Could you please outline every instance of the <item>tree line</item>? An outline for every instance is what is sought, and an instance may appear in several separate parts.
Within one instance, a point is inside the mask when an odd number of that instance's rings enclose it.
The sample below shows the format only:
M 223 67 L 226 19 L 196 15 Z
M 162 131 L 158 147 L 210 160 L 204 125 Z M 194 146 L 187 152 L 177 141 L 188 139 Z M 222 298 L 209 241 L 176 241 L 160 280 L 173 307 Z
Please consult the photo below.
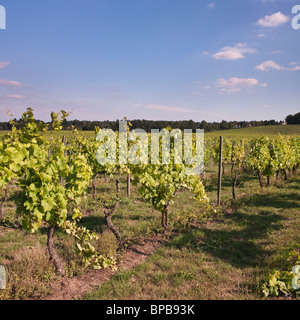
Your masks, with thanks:
M 228 129 L 252 127 L 275 125 L 282 124 L 282 121 L 269 120 L 259 121 L 232 121 L 228 122 L 224 120 L 220 122 L 207 122 L 204 120 L 200 122 L 196 122 L 192 120 L 170 121 L 162 121 L 146 120 L 130 120 L 133 129 L 142 129 L 147 132 L 151 132 L 151 129 L 162 129 L 167 128 L 184 130 L 185 129 L 191 129 L 195 131 L 197 129 L 204 129 L 205 132 L 209 132 Z M 62 123 L 63 130 L 72 130 L 73 127 L 81 131 L 94 131 L 96 127 L 111 129 L 114 131 L 119 131 L 119 120 L 113 121 L 95 121 L 73 120 L 65 120 Z M 10 131 L 12 126 L 9 122 L 0 122 L 0 131 Z M 14 119 L 15 126 L 19 129 L 24 126 L 24 119 Z M 295 123 L 294 120 L 289 118 L 294 116 L 288 116 L 289 123 Z M 36 123 L 41 122 L 46 125 L 47 122 L 36 120 Z M 299 123 L 300 118 L 298 115 L 298 123 Z
M 286 118 L 286 123 L 289 124 L 300 124 L 300 112 L 298 113 L 297 113 L 294 115 L 288 115 Z

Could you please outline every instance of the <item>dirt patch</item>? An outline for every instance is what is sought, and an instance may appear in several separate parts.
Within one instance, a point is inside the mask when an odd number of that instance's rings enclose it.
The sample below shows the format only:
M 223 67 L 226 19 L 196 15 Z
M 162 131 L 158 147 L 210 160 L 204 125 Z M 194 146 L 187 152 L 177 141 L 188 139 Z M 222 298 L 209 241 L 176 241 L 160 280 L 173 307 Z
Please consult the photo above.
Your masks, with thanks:
M 82 276 L 78 278 L 64 279 L 53 286 L 53 293 L 42 300 L 66 300 L 81 299 L 83 295 L 90 292 L 95 289 L 100 285 L 109 280 L 120 270 L 129 270 L 142 263 L 160 247 L 163 241 L 159 239 L 148 239 L 146 240 L 142 240 L 137 244 L 133 244 L 124 251 L 117 265 L 117 270 L 108 269 L 98 270 L 90 270 Z
M 17 228 L 9 227 L 0 226 L 0 237 L 5 235 L 7 232 L 12 231 L 13 231 L 13 232 L 17 230 Z

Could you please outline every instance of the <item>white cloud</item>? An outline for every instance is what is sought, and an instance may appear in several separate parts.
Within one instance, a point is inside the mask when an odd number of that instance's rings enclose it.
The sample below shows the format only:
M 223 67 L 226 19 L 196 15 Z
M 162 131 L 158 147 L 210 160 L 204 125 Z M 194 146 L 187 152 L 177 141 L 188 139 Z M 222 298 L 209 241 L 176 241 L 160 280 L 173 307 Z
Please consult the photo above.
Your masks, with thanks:
M 20 95 L 14 94 L 12 95 L 6 95 L 7 98 L 12 99 L 24 99 L 25 97 Z
M 228 46 L 224 47 L 218 52 L 212 55 L 214 59 L 219 60 L 234 60 L 241 59 L 245 58 L 245 53 L 252 53 L 256 52 L 256 49 L 250 48 L 249 48 L 247 44 L 243 43 L 239 43 L 232 47 Z
M 215 83 L 216 88 L 220 88 L 219 93 L 236 93 L 240 91 L 244 88 L 249 88 L 254 86 L 258 86 L 265 87 L 267 86 L 266 82 L 261 84 L 257 79 L 251 78 L 245 78 L 231 77 L 233 78 L 226 79 L 222 78 L 218 79 Z
M 226 93 L 231 94 L 236 93 L 241 91 L 241 88 L 221 88 L 219 91 L 219 93 Z
M 144 108 L 149 109 L 161 111 L 174 112 L 178 113 L 193 112 L 193 110 L 183 108 L 168 106 L 163 105 L 149 104 L 150 105 L 145 105 Z
M 227 79 L 227 80 L 223 78 L 218 79 L 216 83 L 215 83 L 217 87 L 234 87 L 239 86 L 244 87 L 248 87 L 259 84 L 259 82 L 257 79 L 251 78 L 241 78 L 234 77 Z
M 280 70 L 284 69 L 283 68 L 283 67 L 274 62 L 270 60 L 268 61 L 266 61 L 261 64 L 256 66 L 255 68 L 262 71 L 267 71 L 271 69 Z
M 296 65 L 300 64 L 300 59 L 299 61 L 295 61 L 290 63 L 290 65 Z
M 0 62 L 0 69 L 6 68 L 5 67 L 10 65 L 10 63 L 8 62 Z
M 298 63 L 293 64 L 292 62 L 292 65 L 295 65 L 295 66 L 291 68 L 285 67 L 282 66 L 274 62 L 275 61 L 267 60 L 269 61 L 265 61 L 259 65 L 258 64 L 255 68 L 262 71 L 268 71 L 272 69 L 275 70 L 276 70 L 295 71 L 300 70 L 300 66 L 297 66 L 296 64 Z
M 24 87 L 27 86 L 17 81 L 11 81 L 3 79 L 0 79 L 0 85 L 4 85 L 18 87 Z
M 280 12 L 278 12 L 268 16 L 266 15 L 265 17 L 258 20 L 257 23 L 258 26 L 267 27 L 277 27 L 289 21 L 289 17 L 285 15 Z
M 259 33 L 257 36 L 257 38 L 262 38 L 266 36 L 266 34 L 264 33 Z
M 197 88 L 202 90 L 198 91 L 196 91 L 191 94 L 193 95 L 201 95 L 203 92 L 203 90 L 207 91 L 211 89 L 211 86 L 209 85 L 200 85 L 202 86 L 198 86 Z
M 203 50 L 202 55 L 209 55 L 211 53 L 208 51 L 204 51 Z
M 207 7 L 210 8 L 214 8 L 215 7 L 215 3 L 212 2 L 208 4 Z

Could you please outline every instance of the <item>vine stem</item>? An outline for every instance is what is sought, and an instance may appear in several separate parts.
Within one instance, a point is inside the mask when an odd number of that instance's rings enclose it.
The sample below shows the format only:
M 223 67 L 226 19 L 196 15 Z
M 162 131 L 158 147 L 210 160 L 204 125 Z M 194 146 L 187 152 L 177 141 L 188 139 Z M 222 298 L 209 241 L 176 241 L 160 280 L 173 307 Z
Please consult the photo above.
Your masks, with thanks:
M 99 174 L 96 174 L 93 179 L 92 181 L 93 189 L 93 200 L 96 201 L 97 195 L 96 180 L 99 176 Z
M 112 210 L 110 210 L 107 208 L 104 209 L 105 220 L 106 224 L 108 227 L 110 229 L 117 239 L 119 243 L 119 247 L 120 249 L 124 247 L 124 242 L 120 232 L 119 231 L 112 222 L 111 218 L 119 204 L 119 202 L 118 202 L 114 204 L 114 206 Z
M 61 260 L 56 251 L 56 249 L 54 243 L 54 238 L 55 228 L 54 226 L 50 226 L 48 229 L 47 242 L 47 246 L 50 257 L 50 258 L 53 262 L 56 268 L 59 275 L 63 277 L 65 276 L 65 271 L 64 266 Z
M 7 183 L 5 190 L 5 193 L 4 198 L 1 205 L 1 219 L 0 221 L 3 221 L 4 217 L 4 210 L 5 204 L 7 201 L 10 195 L 9 190 L 10 186 L 18 179 L 15 178 L 11 180 Z

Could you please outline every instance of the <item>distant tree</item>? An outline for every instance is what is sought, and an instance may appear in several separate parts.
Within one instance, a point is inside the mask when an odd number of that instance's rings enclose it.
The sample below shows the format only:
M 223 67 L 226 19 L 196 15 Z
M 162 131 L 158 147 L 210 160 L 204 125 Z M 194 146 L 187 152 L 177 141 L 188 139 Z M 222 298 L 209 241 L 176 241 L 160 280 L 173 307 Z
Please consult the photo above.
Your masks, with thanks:
M 229 128 L 229 125 L 227 121 L 223 120 L 222 121 L 220 126 L 222 130 L 225 130 Z
M 300 124 L 300 112 L 298 113 L 297 113 L 294 115 L 288 115 L 285 120 L 286 120 L 287 124 Z

